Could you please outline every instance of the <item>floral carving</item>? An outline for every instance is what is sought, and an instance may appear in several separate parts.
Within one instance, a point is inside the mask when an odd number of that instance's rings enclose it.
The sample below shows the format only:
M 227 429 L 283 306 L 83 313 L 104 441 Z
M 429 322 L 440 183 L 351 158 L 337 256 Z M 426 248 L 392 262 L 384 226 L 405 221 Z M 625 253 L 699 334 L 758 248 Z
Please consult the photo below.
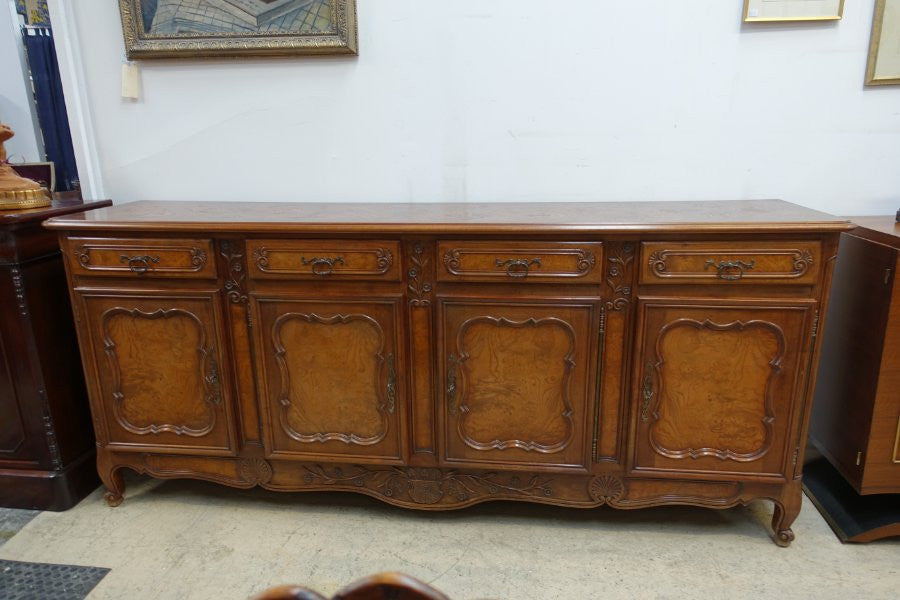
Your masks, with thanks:
M 431 301 L 427 296 L 432 292 L 432 284 L 424 280 L 424 277 L 429 260 L 428 256 L 424 253 L 424 249 L 422 243 L 416 243 L 413 247 L 413 251 L 410 257 L 410 261 L 412 265 L 407 271 L 407 275 L 409 279 L 408 288 L 411 295 L 409 302 L 411 306 L 418 307 L 425 307 L 429 306 Z
M 535 475 L 523 480 L 520 476 L 494 473 L 474 474 L 434 468 L 395 468 L 376 470 L 357 465 L 348 468 L 313 465 L 304 467 L 305 473 L 303 480 L 306 485 L 350 486 L 369 489 L 391 499 L 425 505 L 462 503 L 487 496 L 518 497 L 552 497 L 551 479 Z
M 224 257 L 228 265 L 228 278 L 225 283 L 225 290 L 229 301 L 236 304 L 248 302 L 245 285 L 246 274 L 243 265 L 243 253 L 236 242 L 226 240 L 221 243 L 221 250 L 220 254 Z
M 813 264 L 814 260 L 812 255 L 807 249 L 802 251 L 795 251 L 793 257 L 793 266 L 798 276 L 804 274 Z
M 606 302 L 606 309 L 612 311 L 624 310 L 630 302 L 633 289 L 628 285 L 630 265 L 634 260 L 635 247 L 634 243 L 624 243 L 611 253 L 608 259 L 608 267 L 606 277 L 607 284 L 612 290 L 613 295 L 612 299 Z

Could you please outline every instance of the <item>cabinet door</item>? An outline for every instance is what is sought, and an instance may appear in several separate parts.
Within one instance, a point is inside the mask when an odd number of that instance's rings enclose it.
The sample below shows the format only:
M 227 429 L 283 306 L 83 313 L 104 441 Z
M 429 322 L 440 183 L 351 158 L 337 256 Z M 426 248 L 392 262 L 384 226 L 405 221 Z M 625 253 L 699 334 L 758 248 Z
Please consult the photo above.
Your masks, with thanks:
M 805 387 L 814 303 L 788 302 L 775 306 L 756 302 L 653 299 L 640 302 L 640 342 L 635 369 L 634 410 L 637 425 L 634 461 L 635 469 L 718 474 L 725 473 L 754 474 L 784 477 L 798 440 L 789 438 L 793 420 L 798 419 Z
M 446 462 L 480 466 L 489 463 L 500 465 L 527 465 L 535 467 L 584 467 L 588 460 L 590 410 L 597 360 L 597 323 L 599 313 L 596 305 L 568 300 L 518 303 L 456 300 L 446 299 L 440 303 L 443 336 L 441 358 L 444 386 L 442 417 Z
M 232 411 L 227 383 L 230 379 L 226 366 L 219 300 L 217 292 L 140 292 L 116 294 L 105 292 L 80 291 L 79 296 L 86 316 L 92 354 L 88 368 L 94 369 L 100 392 L 92 395 L 92 409 L 96 419 L 100 417 L 111 449 L 144 451 L 149 447 L 175 452 L 233 454 Z
M 263 388 L 264 434 L 271 455 L 286 458 L 375 460 L 401 460 L 401 387 L 397 375 L 402 372 L 398 326 L 399 298 L 378 298 L 354 300 L 281 299 L 260 297 L 254 299 L 260 324 L 255 330 L 258 357 L 262 357 L 260 378 Z

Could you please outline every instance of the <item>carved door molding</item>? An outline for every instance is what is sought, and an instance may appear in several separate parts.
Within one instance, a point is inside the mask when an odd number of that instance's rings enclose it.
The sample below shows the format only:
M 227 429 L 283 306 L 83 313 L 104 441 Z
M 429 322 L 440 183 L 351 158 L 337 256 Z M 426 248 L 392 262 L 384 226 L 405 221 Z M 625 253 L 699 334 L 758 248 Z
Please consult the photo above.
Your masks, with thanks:
M 139 435 L 154 434 L 166 432 L 195 437 L 201 437 L 212 431 L 216 423 L 216 412 L 215 407 L 221 403 L 221 393 L 218 364 L 215 347 L 207 345 L 205 328 L 200 318 L 193 312 L 179 308 L 167 309 L 158 309 L 149 313 L 136 308 L 127 308 L 118 306 L 104 311 L 100 318 L 100 324 L 104 348 L 113 378 L 112 394 L 115 419 L 125 429 Z M 198 341 L 195 349 L 198 356 L 200 369 L 199 378 L 202 382 L 205 393 L 203 397 L 208 417 L 206 424 L 201 427 L 193 427 L 168 423 L 157 424 L 152 422 L 144 426 L 135 425 L 129 421 L 123 406 L 128 399 L 123 389 L 123 380 L 130 375 L 123 372 L 117 344 L 110 329 L 110 321 L 121 315 L 134 319 L 163 320 L 184 317 L 196 327 Z M 146 361 L 153 361 L 156 357 L 148 356 Z
M 574 426 L 572 418 L 573 409 L 569 397 L 569 389 L 572 372 L 575 366 L 575 356 L 576 334 L 571 324 L 557 317 L 541 318 L 529 318 L 521 321 L 511 320 L 503 317 L 479 316 L 467 320 L 459 328 L 456 343 L 455 365 L 458 370 L 458 390 L 448 397 L 450 415 L 458 415 L 456 422 L 457 431 L 465 444 L 477 450 L 504 450 L 512 447 L 549 454 L 561 451 L 571 443 L 574 433 Z M 502 392 L 509 384 L 502 375 L 495 381 L 470 382 L 474 377 L 467 365 L 471 355 L 466 346 L 467 333 L 475 326 L 481 323 L 486 323 L 495 327 L 509 327 L 514 329 L 543 328 L 558 328 L 563 331 L 569 342 L 567 349 L 556 357 L 564 366 L 559 383 L 559 408 L 556 412 L 556 417 L 564 423 L 564 433 L 559 439 L 550 443 L 541 443 L 535 440 L 510 439 L 502 440 L 496 438 L 488 442 L 480 442 L 473 438 L 466 427 L 473 408 L 467 403 L 471 401 L 470 391 L 481 383 L 496 388 L 489 391 L 491 395 Z M 488 348 L 492 362 L 496 362 L 498 348 Z M 548 390 L 540 390 L 541 395 L 547 395 Z M 459 398 L 456 403 L 457 393 Z
M 351 299 L 322 299 L 304 296 L 265 296 L 251 294 L 251 304 L 259 324 L 252 333 L 256 347 L 257 369 L 263 412 L 263 433 L 269 456 L 294 459 L 317 460 L 321 457 L 351 457 L 355 460 L 400 460 L 404 441 L 402 434 L 404 423 L 404 359 L 400 352 L 402 295 Z
M 795 400 L 803 396 L 816 304 L 804 301 L 785 301 L 776 305 L 764 301 L 728 300 L 673 300 L 653 298 L 640 301 L 639 345 L 636 350 L 634 377 L 634 419 L 635 425 L 634 468 L 667 471 L 751 473 L 783 477 L 793 465 L 788 463 L 798 441 L 787 438 L 800 407 Z
M 655 346 L 656 362 L 652 364 L 652 373 L 657 383 L 657 389 L 661 390 L 665 388 L 666 382 L 663 377 L 663 369 L 666 360 L 663 349 L 666 336 L 680 327 L 687 327 L 702 331 L 719 332 L 742 332 L 758 329 L 771 333 L 776 343 L 775 351 L 766 365 L 769 369 L 760 390 L 763 398 L 761 416 L 759 424 L 764 432 L 762 444 L 755 450 L 743 453 L 728 447 L 723 448 L 703 447 L 687 447 L 676 449 L 666 447 L 656 434 L 664 420 L 660 411 L 663 395 L 661 391 L 656 396 L 656 400 L 650 411 L 650 443 L 657 453 L 667 457 L 679 459 L 687 457 L 696 458 L 703 456 L 713 456 L 721 460 L 752 461 L 761 457 L 770 450 L 773 436 L 774 406 L 772 391 L 775 378 L 779 375 L 784 358 L 786 342 L 782 328 L 770 321 L 735 321 L 728 323 L 717 323 L 707 319 L 702 322 L 694 319 L 682 318 L 668 323 L 660 330 Z M 733 382 L 734 386 L 739 387 L 745 383 L 745 373 L 736 372 Z M 646 406 L 642 404 L 642 420 L 646 417 Z M 644 402 L 652 394 L 642 393 Z
M 438 299 L 442 339 L 439 360 L 443 376 L 443 401 L 438 415 L 444 431 L 443 455 L 448 463 L 475 465 L 489 463 L 519 464 L 532 466 L 583 467 L 589 462 L 590 435 L 593 431 L 593 407 L 599 335 L 597 329 L 602 308 L 600 300 L 581 301 L 544 298 L 519 303 L 500 300 L 468 300 L 447 297 Z
M 389 425 L 389 414 L 394 413 L 396 405 L 396 373 L 393 353 L 385 353 L 386 335 L 381 325 L 376 319 L 364 314 L 338 314 L 327 317 L 312 313 L 289 312 L 278 316 L 272 328 L 272 343 L 275 349 L 275 357 L 281 377 L 281 386 L 278 396 L 279 410 L 279 423 L 284 432 L 297 441 L 307 443 L 336 440 L 344 443 L 365 446 L 377 444 L 384 439 L 387 434 Z M 290 421 L 290 411 L 304 408 L 294 406 L 292 394 L 296 389 L 296 385 L 292 385 L 291 373 L 286 356 L 287 352 L 282 337 L 283 327 L 292 320 L 299 320 L 308 323 L 328 326 L 361 323 L 375 331 L 378 337 L 377 349 L 371 355 L 375 366 L 374 371 L 376 375 L 373 385 L 375 402 L 374 407 L 380 417 L 380 426 L 374 435 L 366 436 L 336 431 L 305 434 L 295 430 Z M 385 391 L 381 393 L 379 381 L 386 378 Z M 322 398 L 323 403 L 329 399 Z
M 98 428 L 98 443 L 114 446 L 116 450 L 138 451 L 161 446 L 201 450 L 214 454 L 232 454 L 234 430 L 229 386 L 230 368 L 222 351 L 223 324 L 220 293 L 213 291 L 188 291 L 179 295 L 170 291 L 136 289 L 113 293 L 102 290 L 83 289 L 78 291 L 78 302 L 86 318 L 91 336 L 90 355 L 85 357 L 86 368 L 95 371 L 100 401 L 93 409 L 95 422 L 102 421 L 104 426 Z

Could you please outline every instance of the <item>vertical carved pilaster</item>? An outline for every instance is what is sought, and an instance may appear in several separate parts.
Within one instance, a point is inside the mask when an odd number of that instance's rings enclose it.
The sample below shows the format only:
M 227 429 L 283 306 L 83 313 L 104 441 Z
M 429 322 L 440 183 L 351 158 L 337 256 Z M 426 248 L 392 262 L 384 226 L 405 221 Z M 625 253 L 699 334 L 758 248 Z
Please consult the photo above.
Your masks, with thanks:
M 410 305 L 414 307 L 425 307 L 429 306 L 431 302 L 429 297 L 432 291 L 432 285 L 427 279 L 430 274 L 427 270 L 429 266 L 430 258 L 425 254 L 422 242 L 417 242 L 412 245 L 412 251 L 410 254 L 410 267 L 407 272 L 408 280 L 408 289 L 410 293 Z
M 225 240 L 220 243 L 220 254 L 225 258 L 228 268 L 228 273 L 224 288 L 228 299 L 233 303 L 247 303 L 248 299 L 245 286 L 246 276 L 243 263 L 244 253 L 240 242 Z
M 631 265 L 634 259 L 635 249 L 635 244 L 631 242 L 627 242 L 613 246 L 607 260 L 608 264 L 606 275 L 606 283 L 612 291 L 612 298 L 605 303 L 608 311 L 617 311 L 624 310 L 631 301 L 632 289 L 630 285 L 631 275 Z
M 232 341 L 233 361 L 225 371 L 230 371 L 235 389 L 241 399 L 239 403 L 242 423 L 257 424 L 242 429 L 245 444 L 251 446 L 259 445 L 261 440 L 261 430 L 254 384 L 252 336 L 251 332 L 254 325 L 249 298 L 246 258 L 246 247 L 242 240 L 225 239 L 218 242 L 220 272 L 225 272 L 223 290 L 228 301 L 227 312 L 231 331 Z
M 412 425 L 414 460 L 417 466 L 433 464 L 435 447 L 433 426 L 434 408 L 432 400 L 434 375 L 431 357 L 434 352 L 430 341 L 434 338 L 432 320 L 433 314 L 431 297 L 433 290 L 435 244 L 416 240 L 408 245 L 406 254 L 408 258 L 407 271 L 408 321 L 411 341 L 410 348 L 410 384 L 413 420 Z

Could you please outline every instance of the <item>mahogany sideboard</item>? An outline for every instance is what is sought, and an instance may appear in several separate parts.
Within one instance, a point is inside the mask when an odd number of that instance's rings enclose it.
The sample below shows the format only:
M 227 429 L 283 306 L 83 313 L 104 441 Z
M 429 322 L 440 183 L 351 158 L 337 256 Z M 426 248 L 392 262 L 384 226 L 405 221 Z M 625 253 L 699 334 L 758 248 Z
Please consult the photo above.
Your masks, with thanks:
M 831 270 L 844 220 L 779 201 L 636 203 L 468 204 L 342 204 L 143 202 L 53 219 L 65 257 L 98 444 L 98 466 L 110 506 L 123 501 L 122 467 L 162 478 L 194 477 L 241 488 L 358 491 L 398 506 L 450 510 L 493 499 L 532 501 L 563 506 L 637 508 L 675 503 L 725 509 L 759 497 L 774 500 L 773 528 L 778 545 L 789 545 L 801 503 L 801 466 Z
M 842 484 L 820 467 L 815 475 L 823 479 L 819 485 L 831 488 L 813 490 L 831 524 L 845 541 L 866 541 L 900 534 L 900 278 L 896 275 L 900 264 L 900 225 L 893 216 L 852 218 L 859 227 L 842 234 L 834 278 L 833 300 L 829 309 L 830 326 L 823 343 L 822 357 L 811 427 L 811 440 L 853 490 L 848 493 L 842 492 Z
M 95 444 L 64 271 L 56 235 L 40 226 L 42 221 L 55 215 L 72 214 L 111 204 L 109 200 L 85 203 L 78 199 L 57 199 L 49 207 L 14 211 L 0 211 L 0 298 L 4 307 L 0 314 L 0 506 L 47 510 L 65 510 L 96 488 L 99 482 L 94 465 Z

